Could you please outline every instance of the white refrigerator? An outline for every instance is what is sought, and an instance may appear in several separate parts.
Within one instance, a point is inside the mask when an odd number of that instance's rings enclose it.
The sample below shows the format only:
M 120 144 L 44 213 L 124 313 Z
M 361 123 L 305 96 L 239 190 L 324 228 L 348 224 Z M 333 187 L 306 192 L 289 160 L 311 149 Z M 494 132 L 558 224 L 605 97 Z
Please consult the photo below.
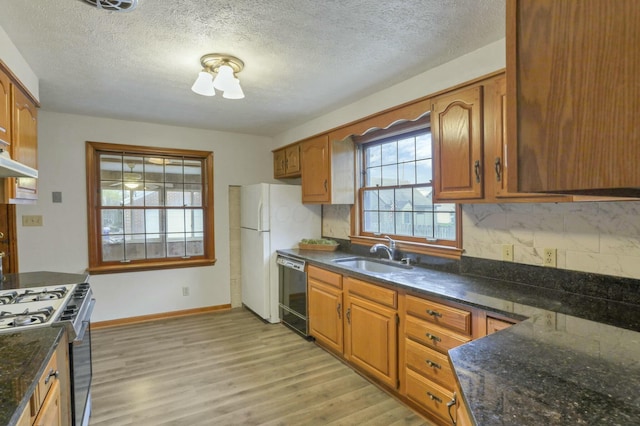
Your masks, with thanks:
M 263 184 L 241 186 L 241 277 L 242 301 L 245 306 L 264 319 L 272 323 L 280 322 L 278 306 L 279 272 L 276 262 L 276 250 L 283 249 L 296 248 L 299 241 L 304 238 L 319 238 L 321 234 L 321 207 L 317 205 L 303 205 L 301 201 L 301 187 L 297 185 Z

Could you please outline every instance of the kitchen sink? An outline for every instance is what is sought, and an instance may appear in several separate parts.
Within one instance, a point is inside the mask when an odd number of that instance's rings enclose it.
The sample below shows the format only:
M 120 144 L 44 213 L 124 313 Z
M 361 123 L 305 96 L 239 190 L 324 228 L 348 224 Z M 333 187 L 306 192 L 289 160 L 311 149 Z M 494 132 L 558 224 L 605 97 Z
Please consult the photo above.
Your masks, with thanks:
M 413 267 L 408 265 L 402 264 L 388 260 L 367 258 L 365 257 L 350 257 L 346 258 L 333 259 L 333 262 L 345 266 L 363 270 L 368 272 L 381 273 L 388 273 L 399 272 L 402 270 L 412 269 Z

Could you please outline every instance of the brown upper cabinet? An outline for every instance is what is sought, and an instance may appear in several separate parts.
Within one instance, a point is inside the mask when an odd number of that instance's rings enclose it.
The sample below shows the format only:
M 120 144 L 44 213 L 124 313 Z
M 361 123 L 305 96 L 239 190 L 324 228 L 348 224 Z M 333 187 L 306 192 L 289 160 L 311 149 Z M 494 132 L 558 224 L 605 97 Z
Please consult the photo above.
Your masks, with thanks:
M 482 104 L 483 87 L 481 83 L 433 98 L 431 118 L 434 164 L 434 185 L 435 199 L 440 201 L 472 199 L 478 199 L 483 197 L 482 175 L 483 171 L 483 123 Z
M 283 178 L 295 178 L 300 177 L 301 173 L 300 162 L 300 146 L 297 144 L 287 146 L 273 151 L 274 165 L 274 178 L 278 179 Z
M 638 196 L 640 192 L 640 169 L 637 164 L 640 157 L 640 122 L 636 116 L 640 103 L 640 54 L 637 47 L 640 36 L 640 10 L 637 0 L 617 0 L 613 6 L 609 0 L 507 0 L 507 55 L 508 131 L 510 143 L 515 149 L 509 150 L 509 190 L 516 191 L 625 196 Z
M 333 140 L 328 133 L 301 142 L 301 160 L 302 202 L 310 204 L 353 204 L 355 199 L 355 171 L 354 166 L 355 148 L 353 142 L 350 138 L 342 140 Z
M 0 128 L 0 139 L 8 138 L 4 141 L 10 143 L 8 150 L 12 159 L 37 170 L 37 103 L 16 84 L 12 81 L 8 74 L 0 66 Z M 7 204 L 35 203 L 37 199 L 37 180 L 33 178 L 3 178 L 4 182 L 0 181 L 0 203 Z M 7 108 L 7 86 L 9 97 L 9 103 Z

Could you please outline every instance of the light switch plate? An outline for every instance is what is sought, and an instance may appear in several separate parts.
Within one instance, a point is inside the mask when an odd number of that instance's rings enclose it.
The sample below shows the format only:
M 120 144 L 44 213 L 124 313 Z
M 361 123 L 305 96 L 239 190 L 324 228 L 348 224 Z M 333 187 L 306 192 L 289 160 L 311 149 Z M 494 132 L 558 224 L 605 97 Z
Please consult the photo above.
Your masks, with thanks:
M 22 226 L 28 227 L 29 226 L 43 226 L 43 219 L 42 215 L 23 215 L 22 218 Z

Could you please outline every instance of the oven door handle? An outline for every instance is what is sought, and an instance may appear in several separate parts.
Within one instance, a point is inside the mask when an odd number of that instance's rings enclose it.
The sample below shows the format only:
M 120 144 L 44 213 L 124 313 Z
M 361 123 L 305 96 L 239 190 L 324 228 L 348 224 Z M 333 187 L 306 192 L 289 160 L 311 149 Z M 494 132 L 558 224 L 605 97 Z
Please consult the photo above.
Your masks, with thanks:
M 81 329 L 74 340 L 74 341 L 79 342 L 83 340 L 85 332 L 89 326 L 90 322 L 90 318 L 94 308 L 96 301 L 96 299 L 91 299 L 89 303 L 89 305 L 85 315 L 85 319 L 82 320 L 82 327 Z

